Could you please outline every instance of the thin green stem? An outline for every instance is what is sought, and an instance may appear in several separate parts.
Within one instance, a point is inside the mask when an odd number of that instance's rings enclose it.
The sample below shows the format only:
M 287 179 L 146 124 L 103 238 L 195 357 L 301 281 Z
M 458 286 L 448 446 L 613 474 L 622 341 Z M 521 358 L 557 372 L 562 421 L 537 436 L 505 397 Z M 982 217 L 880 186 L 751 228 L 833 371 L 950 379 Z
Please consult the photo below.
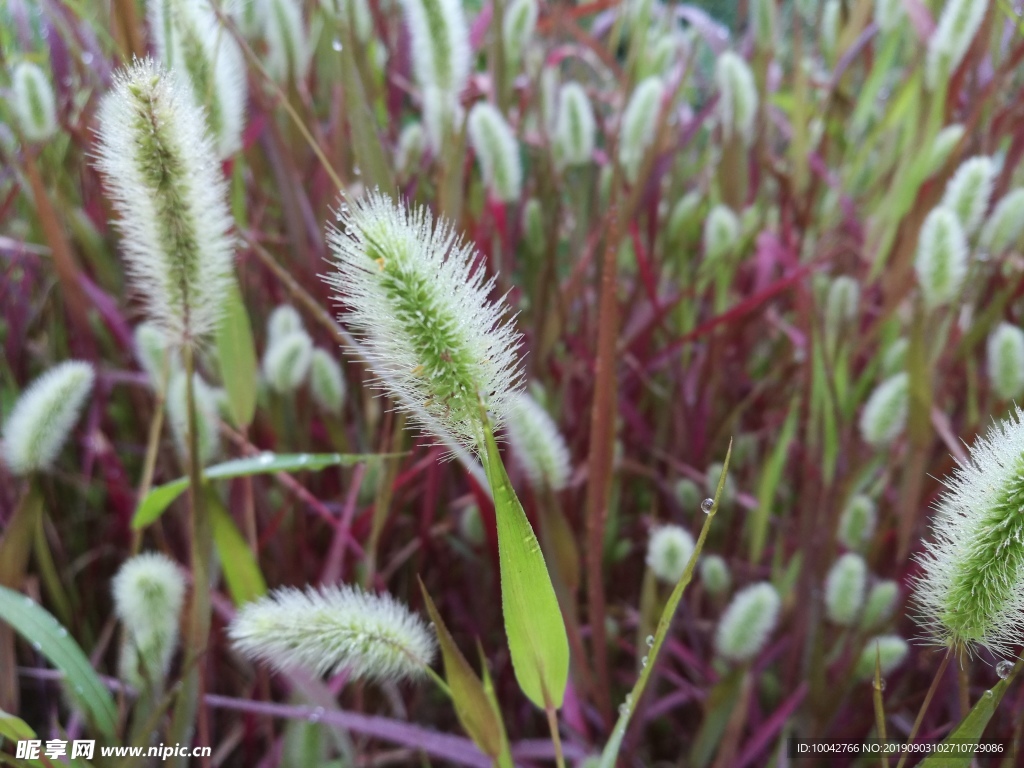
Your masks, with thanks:
M 565 765 L 558 724 L 556 709 L 549 703 L 545 708 L 555 754 L 557 768 L 565 768 Z
M 952 657 L 952 648 L 948 648 L 917 715 L 912 728 L 906 740 L 906 744 L 912 744 L 920 728 L 927 710 Z M 909 752 L 904 752 L 899 761 L 896 768 L 903 768 L 910 754 Z

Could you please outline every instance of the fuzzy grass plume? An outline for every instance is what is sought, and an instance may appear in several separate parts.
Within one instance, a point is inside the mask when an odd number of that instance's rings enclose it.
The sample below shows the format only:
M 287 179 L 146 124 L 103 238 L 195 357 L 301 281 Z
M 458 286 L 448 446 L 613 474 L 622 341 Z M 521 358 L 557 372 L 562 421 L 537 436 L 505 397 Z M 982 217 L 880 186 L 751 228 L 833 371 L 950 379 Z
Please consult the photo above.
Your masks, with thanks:
M 781 603 L 778 593 L 770 583 L 764 582 L 748 586 L 736 594 L 722 616 L 715 634 L 715 649 L 720 656 L 730 661 L 738 663 L 750 661 L 762 651 L 778 622 Z
M 531 484 L 538 489 L 563 490 L 567 484 L 571 470 L 569 450 L 555 422 L 538 402 L 524 392 L 520 392 L 513 399 L 506 424 L 506 433 L 516 457 L 522 466 Z
M 50 140 L 58 131 L 56 104 L 53 88 L 48 77 L 41 68 L 30 62 L 21 62 L 11 70 L 11 93 L 10 104 L 22 134 L 28 141 L 40 143 Z
M 649 538 L 646 562 L 658 579 L 673 586 L 681 579 L 695 548 L 695 542 L 693 536 L 679 525 L 662 525 L 655 529 Z

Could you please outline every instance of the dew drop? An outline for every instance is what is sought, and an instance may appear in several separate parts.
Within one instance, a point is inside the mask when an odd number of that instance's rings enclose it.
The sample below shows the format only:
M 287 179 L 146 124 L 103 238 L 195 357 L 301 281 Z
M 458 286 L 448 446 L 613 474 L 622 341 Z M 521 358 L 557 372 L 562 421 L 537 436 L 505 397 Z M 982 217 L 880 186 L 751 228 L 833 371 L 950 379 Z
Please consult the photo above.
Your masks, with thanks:
M 87 65 L 91 64 L 94 58 L 93 54 L 87 51 L 82 53 L 81 60 L 83 64 Z
M 712 510 L 715 501 L 711 498 L 705 498 L 701 503 L 700 507 L 704 514 L 710 514 Z
M 655 639 L 653 635 L 648 635 L 645 640 L 646 644 L 649 648 L 653 647 Z
M 992 690 L 987 690 L 983 693 L 984 698 L 988 699 L 992 698 L 994 694 Z
M 41 644 L 37 641 L 32 642 L 32 646 L 37 652 L 41 651 Z
M 34 602 L 31 597 L 25 595 L 24 599 L 24 603 L 27 605 L 32 605 L 35 603 Z
M 628 706 L 624 703 L 619 706 L 618 710 L 621 716 L 625 716 L 629 714 L 630 710 Z
M 886 680 L 882 677 L 878 682 L 876 687 L 873 681 L 873 687 L 875 687 L 880 691 L 884 691 L 886 688 Z
M 1008 678 L 1014 666 L 1013 662 L 1006 660 L 1001 660 L 996 666 L 996 672 L 1000 679 L 1004 679 Z
M 641 662 L 642 667 L 646 667 L 648 663 L 648 658 L 649 657 L 646 656 L 642 657 Z
M 308 717 L 309 722 L 315 723 L 320 721 L 323 716 L 325 711 L 323 707 L 318 706 L 312 711 Z
M 332 42 L 332 50 L 339 52 L 343 50 L 343 46 L 341 40 L 336 37 Z
M 264 452 L 259 455 L 258 459 L 258 463 L 265 466 L 271 463 L 274 459 L 275 455 L 271 452 Z
M 60 627 L 57 632 L 58 636 L 62 637 L 66 637 L 68 633 L 65 627 Z
M 356 165 L 353 169 L 353 173 L 356 177 L 361 176 L 361 169 L 357 166 Z

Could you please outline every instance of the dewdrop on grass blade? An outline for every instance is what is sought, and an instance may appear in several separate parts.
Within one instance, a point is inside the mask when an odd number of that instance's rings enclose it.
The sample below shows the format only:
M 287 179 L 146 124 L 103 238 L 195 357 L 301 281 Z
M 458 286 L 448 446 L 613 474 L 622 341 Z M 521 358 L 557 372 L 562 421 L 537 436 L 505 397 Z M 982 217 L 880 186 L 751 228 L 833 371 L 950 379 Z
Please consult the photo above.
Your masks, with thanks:
M 751 660 L 761 652 L 778 623 L 781 602 L 777 591 L 770 583 L 764 582 L 748 586 L 735 595 L 720 619 L 714 639 L 715 649 L 719 656 L 734 663 L 743 663 Z
M 646 558 L 647 565 L 659 580 L 673 586 L 680 580 L 695 548 L 695 542 L 691 534 L 680 526 L 671 524 L 658 527 L 652 533 L 649 540 Z
M 518 199 L 521 191 L 522 173 L 518 144 L 511 128 L 497 108 L 486 102 L 479 102 L 471 109 L 468 119 L 468 129 L 470 141 L 477 158 L 485 186 L 494 199 L 508 203 Z
M 865 646 L 861 652 L 854 669 L 854 677 L 859 680 L 865 681 L 873 679 L 877 667 L 883 676 L 889 674 L 902 664 L 909 652 L 909 645 L 904 639 L 896 635 L 883 635 L 872 638 Z
M 719 93 L 718 114 L 724 137 L 727 141 L 734 136 L 739 136 L 745 145 L 749 145 L 754 137 L 754 130 L 758 107 L 758 95 L 752 72 L 744 59 L 732 51 L 726 51 L 719 56 L 715 68 L 715 78 Z
M 107 191 L 120 217 L 117 224 L 122 236 L 129 275 L 136 292 L 143 296 L 150 316 L 174 346 L 195 344 L 216 329 L 230 282 L 234 244 L 229 232 L 233 221 L 227 206 L 227 187 L 207 132 L 203 114 L 177 79 L 147 58 L 116 74 L 113 91 L 103 98 L 99 112 L 98 166 L 104 177 Z
M 537 0 L 514 0 L 505 7 L 502 23 L 502 39 L 506 59 L 516 68 L 521 60 L 524 49 L 533 37 L 537 22 L 539 9 Z
M 907 373 L 897 373 L 880 383 L 869 397 L 862 412 L 859 427 L 862 438 L 871 446 L 879 448 L 890 444 L 902 433 L 906 425 L 909 405 L 909 377 Z
M 958 217 L 951 209 L 940 207 L 935 209 L 927 216 L 919 234 L 914 266 L 925 304 L 931 310 L 950 303 L 958 295 L 968 272 L 968 246 L 966 236 Z
M 11 93 L 10 104 L 20 130 L 25 139 L 31 142 L 42 143 L 54 137 L 58 130 L 55 95 L 49 79 L 41 68 L 29 62 L 22 62 L 13 67 L 11 74 Z
M 304 589 L 282 588 L 240 608 L 227 630 L 234 649 L 247 658 L 267 664 L 276 670 L 304 669 L 319 675 L 333 674 L 346 670 L 354 680 L 397 681 L 422 677 L 436 655 L 436 639 L 425 622 L 388 594 L 373 594 L 348 585 Z
M 720 555 L 705 555 L 699 563 L 700 577 L 706 592 L 712 596 L 719 597 L 728 593 L 731 587 L 731 575 L 727 563 Z
M 302 5 L 299 0 L 266 0 L 268 4 L 266 25 L 264 35 L 268 51 L 262 63 L 270 77 L 279 84 L 304 80 L 309 69 L 313 52 L 303 17 Z
M 984 218 L 991 196 L 997 170 L 996 166 L 991 158 L 983 156 L 969 158 L 961 164 L 947 185 L 940 205 L 956 214 L 966 234 L 971 236 L 977 230 Z
M 422 89 L 434 88 L 451 98 L 456 96 L 465 88 L 470 72 L 472 55 L 470 50 L 469 31 L 460 0 L 401 0 L 412 43 L 413 72 Z
M 874 502 L 868 497 L 862 494 L 855 494 L 844 507 L 839 519 L 837 529 L 837 540 L 848 549 L 856 551 L 862 549 L 872 538 L 877 522 L 877 511 Z
M 1019 398 L 1024 391 L 1024 331 L 1017 327 L 1002 321 L 989 337 L 987 344 L 987 372 L 993 390 L 1000 399 L 1012 400 Z
M 590 162 L 595 147 L 596 125 L 592 105 L 583 87 L 578 82 L 567 82 L 560 88 L 557 113 L 555 124 L 553 142 L 559 164 L 564 167 L 571 167 L 584 165 Z
M 195 402 L 198 449 L 198 463 L 202 466 L 210 464 L 220 452 L 220 441 L 218 429 L 218 408 L 214 392 L 198 373 L 193 375 L 193 393 Z M 184 371 L 178 371 L 173 375 L 167 394 L 166 405 L 168 420 L 175 442 L 179 457 L 184 464 L 189 453 L 188 439 L 187 377 Z
M 1016 244 L 1024 230 L 1024 188 L 1018 188 L 1005 195 L 996 206 L 983 227 L 980 237 L 980 246 L 991 254 L 1001 254 Z
M 894 612 L 896 603 L 899 597 L 899 588 L 897 582 L 890 580 L 884 580 L 875 584 L 870 590 L 865 601 L 860 623 L 861 628 L 866 631 L 877 629 L 890 619 Z
M 318 348 L 312 352 L 309 374 L 310 391 L 314 401 L 322 410 L 335 415 L 340 414 L 344 405 L 346 394 L 346 386 L 341 367 L 331 354 L 325 350 Z
M 276 340 L 266 349 L 262 362 L 263 375 L 272 389 L 279 394 L 289 394 L 299 388 L 306 379 L 311 364 L 313 349 L 312 341 L 304 329 L 287 334 Z
M 843 555 L 834 563 L 827 576 L 824 589 L 826 614 L 833 623 L 846 627 L 852 626 L 858 617 L 864 602 L 867 576 L 867 567 L 863 558 L 855 553 L 848 553 Z
M 178 625 L 185 594 L 185 580 L 180 568 L 163 554 L 153 552 L 137 555 L 124 563 L 113 580 L 112 587 L 115 611 L 124 628 L 125 638 L 120 660 L 120 677 L 140 689 L 147 684 L 159 684 L 165 678 L 178 643 Z
M 561 491 L 567 485 L 571 469 L 569 450 L 556 424 L 540 404 L 524 391 L 516 395 L 510 404 L 505 429 L 510 445 L 532 486 L 539 490 Z
M 47 469 L 53 464 L 79 418 L 85 403 L 91 394 L 95 379 L 94 369 L 91 364 L 79 361 L 67 361 L 53 367 L 33 381 L 18 399 L 3 426 L 3 438 L 0 453 L 11 474 L 20 476 Z
M 925 69 L 925 81 L 929 89 L 934 90 L 941 84 L 958 68 L 971 45 L 984 19 L 989 0 L 947 0 L 944 5 L 936 27 L 928 41 Z
M 630 183 L 636 183 L 640 168 L 648 149 L 654 140 L 664 92 L 664 86 L 660 78 L 652 76 L 640 82 L 635 88 L 623 112 L 620 125 L 619 146 L 619 161 Z

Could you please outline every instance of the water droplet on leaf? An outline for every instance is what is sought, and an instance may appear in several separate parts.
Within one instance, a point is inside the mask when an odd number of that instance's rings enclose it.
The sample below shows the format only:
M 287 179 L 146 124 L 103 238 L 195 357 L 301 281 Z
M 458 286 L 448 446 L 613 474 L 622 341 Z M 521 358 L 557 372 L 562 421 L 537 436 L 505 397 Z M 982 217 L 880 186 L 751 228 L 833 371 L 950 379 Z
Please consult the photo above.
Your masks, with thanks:
M 1006 660 L 1001 660 L 996 666 L 996 672 L 1000 679 L 1006 679 L 1010 674 L 1014 666 L 1013 662 Z
M 653 635 L 648 635 L 645 640 L 646 644 L 649 648 L 653 647 L 655 639 Z
M 714 505 L 714 500 L 711 498 L 705 498 L 701 503 L 701 510 L 706 514 L 710 514 Z

